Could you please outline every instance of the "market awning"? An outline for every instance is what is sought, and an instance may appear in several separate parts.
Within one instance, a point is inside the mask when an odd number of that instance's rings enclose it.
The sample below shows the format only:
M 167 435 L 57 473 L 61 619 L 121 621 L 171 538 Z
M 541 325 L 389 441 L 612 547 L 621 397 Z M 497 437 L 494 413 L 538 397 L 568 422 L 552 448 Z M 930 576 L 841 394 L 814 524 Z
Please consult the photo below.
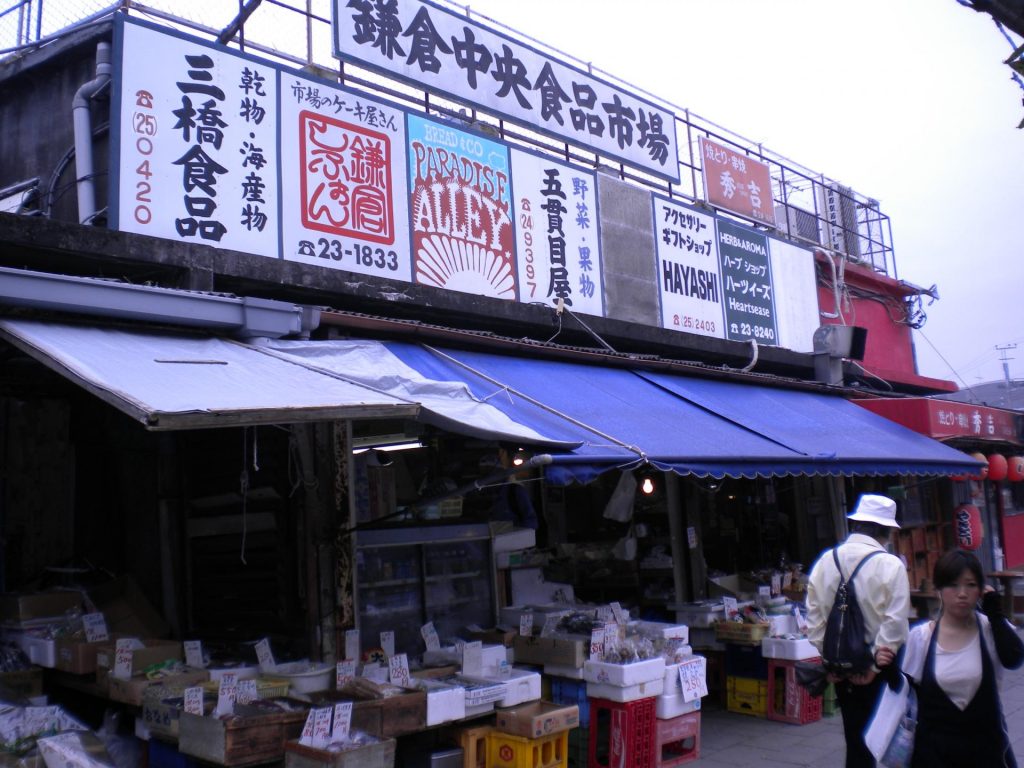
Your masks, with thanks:
M 238 342 L 203 336 L 32 321 L 0 319 L 0 337 L 153 430 L 166 430 L 359 418 L 414 418 L 419 412 L 418 404 L 319 373 Z
M 555 482 L 587 481 L 607 469 L 635 467 L 647 462 L 663 470 L 706 477 L 746 477 L 809 474 L 846 475 L 959 474 L 975 470 L 976 462 L 966 455 L 867 412 L 840 397 L 747 384 L 565 362 L 442 349 L 398 342 L 386 344 L 395 355 L 429 379 L 463 380 L 473 394 L 507 413 L 514 421 L 532 426 L 545 434 L 583 441 L 580 448 L 556 456 L 546 475 Z

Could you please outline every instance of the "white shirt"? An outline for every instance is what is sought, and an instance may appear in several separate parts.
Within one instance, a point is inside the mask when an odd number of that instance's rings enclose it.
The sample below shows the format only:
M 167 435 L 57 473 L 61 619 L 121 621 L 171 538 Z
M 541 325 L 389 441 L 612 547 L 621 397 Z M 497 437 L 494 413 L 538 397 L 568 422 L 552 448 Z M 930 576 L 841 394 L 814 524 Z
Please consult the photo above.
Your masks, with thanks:
M 870 643 L 872 654 L 881 646 L 886 646 L 897 652 L 907 639 L 909 628 L 908 619 L 910 611 L 909 583 L 905 566 L 898 558 L 888 553 L 876 539 L 866 535 L 853 533 L 839 547 L 838 555 L 844 576 L 849 579 L 857 565 L 871 550 L 885 553 L 867 561 L 855 579 L 854 584 L 865 625 L 865 641 Z M 807 625 L 808 640 L 821 652 L 825 630 L 840 578 L 830 549 L 823 552 L 809 574 L 807 599 Z
M 975 634 L 972 640 L 964 647 L 955 651 L 948 651 L 936 642 L 935 668 L 935 677 L 938 684 L 952 702 L 961 710 L 965 709 L 979 689 L 983 672 L 979 634 Z

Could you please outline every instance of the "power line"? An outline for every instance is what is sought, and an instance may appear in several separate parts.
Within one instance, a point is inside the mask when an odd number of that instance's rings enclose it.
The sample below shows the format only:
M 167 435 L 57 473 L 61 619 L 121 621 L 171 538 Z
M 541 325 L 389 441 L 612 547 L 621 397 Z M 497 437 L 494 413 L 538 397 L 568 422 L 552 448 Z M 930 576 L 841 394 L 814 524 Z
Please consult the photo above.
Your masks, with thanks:
M 970 393 L 970 388 L 955 368 L 949 362 L 928 338 L 921 329 L 917 329 L 917 333 L 924 339 L 959 381 L 965 391 L 967 391 L 972 399 L 978 403 L 977 399 L 971 391 Z

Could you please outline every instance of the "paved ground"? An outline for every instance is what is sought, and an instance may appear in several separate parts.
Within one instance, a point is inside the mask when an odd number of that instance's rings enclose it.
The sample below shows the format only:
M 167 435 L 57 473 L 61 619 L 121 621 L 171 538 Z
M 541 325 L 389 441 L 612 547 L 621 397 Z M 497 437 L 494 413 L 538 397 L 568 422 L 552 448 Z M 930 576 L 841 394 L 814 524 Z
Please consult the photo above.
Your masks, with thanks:
M 831 768 L 844 765 L 845 747 L 840 712 L 814 723 L 798 726 L 732 713 L 722 708 L 708 706 L 702 710 L 701 759 L 692 764 L 701 768 L 743 768 L 747 766 L 790 768 L 797 766 L 819 766 Z M 1024 764 L 1024 668 L 1007 674 L 1004 680 L 1002 699 L 1010 737 L 1018 761 Z

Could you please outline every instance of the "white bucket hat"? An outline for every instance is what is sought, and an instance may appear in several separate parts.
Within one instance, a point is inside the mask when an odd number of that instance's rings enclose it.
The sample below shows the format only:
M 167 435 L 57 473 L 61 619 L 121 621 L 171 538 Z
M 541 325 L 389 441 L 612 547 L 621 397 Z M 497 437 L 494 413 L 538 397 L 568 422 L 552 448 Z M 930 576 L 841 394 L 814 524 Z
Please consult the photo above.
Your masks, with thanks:
M 859 498 L 854 511 L 847 516 L 849 520 L 868 522 L 899 529 L 899 525 L 895 519 L 897 508 L 896 502 L 885 496 L 874 494 L 863 494 Z

